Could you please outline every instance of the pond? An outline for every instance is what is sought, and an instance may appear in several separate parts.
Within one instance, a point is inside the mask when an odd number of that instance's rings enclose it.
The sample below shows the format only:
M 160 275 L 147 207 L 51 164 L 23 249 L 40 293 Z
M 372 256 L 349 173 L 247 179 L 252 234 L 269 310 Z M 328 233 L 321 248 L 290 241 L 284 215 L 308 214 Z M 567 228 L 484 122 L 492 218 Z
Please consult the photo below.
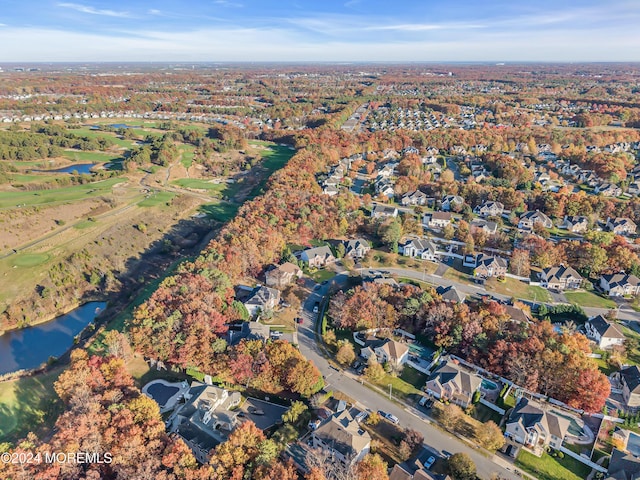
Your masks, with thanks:
M 46 173 L 66 173 L 73 174 L 71 173 L 84 174 L 90 174 L 92 173 L 91 169 L 97 164 L 91 163 L 87 164 L 75 164 L 65 167 L 59 169 L 49 170 L 39 170 L 39 172 Z
M 106 302 L 89 302 L 64 315 L 58 317 L 51 321 L 24 329 L 10 331 L 0 336 L 0 375 L 23 369 L 31 369 L 36 368 L 47 362 L 51 356 L 60 357 L 73 345 L 74 337 L 82 331 L 106 306 Z

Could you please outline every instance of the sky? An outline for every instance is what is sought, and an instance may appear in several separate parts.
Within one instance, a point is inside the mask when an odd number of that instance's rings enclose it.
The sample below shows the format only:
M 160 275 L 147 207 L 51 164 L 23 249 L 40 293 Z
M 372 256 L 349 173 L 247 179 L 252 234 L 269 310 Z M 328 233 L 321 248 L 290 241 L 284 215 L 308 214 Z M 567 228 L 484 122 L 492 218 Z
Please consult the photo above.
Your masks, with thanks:
M 306 62 L 519 62 L 640 61 L 640 0 L 247 0 L 0 0 L 0 62 L 92 62 L 99 61 L 212 62 L 245 61 Z

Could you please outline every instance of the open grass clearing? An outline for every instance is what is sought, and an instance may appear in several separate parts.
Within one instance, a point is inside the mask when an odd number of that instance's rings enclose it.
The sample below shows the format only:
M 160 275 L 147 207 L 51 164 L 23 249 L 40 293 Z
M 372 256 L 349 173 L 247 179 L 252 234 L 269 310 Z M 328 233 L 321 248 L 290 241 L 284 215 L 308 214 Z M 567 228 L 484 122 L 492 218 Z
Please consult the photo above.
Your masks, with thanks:
M 206 214 L 211 218 L 219 222 L 225 223 L 232 219 L 236 214 L 238 210 L 239 205 L 233 203 L 223 202 L 218 203 L 204 204 L 199 207 L 199 211 Z
M 11 264 L 18 267 L 25 267 L 27 268 L 37 266 L 42 264 L 49 260 L 50 256 L 45 253 L 34 253 L 32 254 L 24 253 L 22 254 L 18 254 L 12 257 L 11 258 Z
M 63 369 L 57 368 L 46 373 L 32 377 L 25 377 L 10 381 L 0 382 L 0 442 L 14 442 L 26 436 L 27 432 L 51 428 L 62 410 L 62 403 L 53 389 L 53 385 Z
M 552 298 L 547 290 L 538 286 L 533 286 L 519 280 L 512 278 L 506 277 L 504 282 L 498 282 L 496 278 L 491 278 L 486 281 L 485 286 L 487 290 L 493 292 L 507 296 L 539 302 L 551 302 Z
M 584 292 L 565 292 L 564 294 L 568 301 L 573 304 L 576 304 L 582 307 L 607 308 L 613 309 L 617 308 L 617 304 L 613 301 L 609 299 L 596 294 L 592 292 L 582 291 Z
M 141 207 L 156 207 L 161 205 L 166 204 L 172 200 L 176 195 L 175 193 L 171 192 L 164 191 L 160 191 L 151 194 L 144 200 L 137 204 Z
M 86 151 L 74 150 L 64 150 L 63 156 L 69 159 L 75 161 L 88 162 L 86 161 L 97 162 L 103 162 L 107 163 L 112 161 L 122 159 L 122 155 L 107 153 Z
M 60 203 L 66 203 L 88 198 L 101 196 L 110 193 L 113 186 L 128 180 L 124 177 L 119 177 L 91 183 L 49 190 L 10 192 L 0 192 L 0 208 L 11 208 L 23 205 L 26 206 L 51 204 Z
M 130 140 L 125 140 L 118 137 L 115 133 L 98 130 L 93 130 L 89 128 L 78 128 L 76 129 L 70 129 L 69 132 L 80 136 L 84 136 L 90 138 L 107 138 L 112 140 L 116 145 L 129 149 L 133 147 L 134 141 Z
M 581 480 L 587 478 L 591 469 L 577 460 L 567 456 L 561 459 L 552 457 L 545 452 L 540 458 L 522 449 L 521 449 L 515 464 L 520 468 L 525 471 L 532 474 L 540 480 Z

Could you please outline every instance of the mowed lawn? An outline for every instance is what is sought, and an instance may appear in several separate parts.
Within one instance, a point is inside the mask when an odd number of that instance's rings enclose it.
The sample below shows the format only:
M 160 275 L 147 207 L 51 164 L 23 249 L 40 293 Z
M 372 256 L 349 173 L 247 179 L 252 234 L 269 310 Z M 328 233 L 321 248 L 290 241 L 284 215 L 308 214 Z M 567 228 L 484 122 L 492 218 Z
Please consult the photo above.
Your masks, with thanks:
M 118 154 L 113 154 L 107 153 L 86 151 L 74 150 L 64 150 L 63 156 L 71 160 L 78 161 L 105 162 L 105 163 L 116 160 L 122 159 L 122 156 Z
M 119 177 L 92 183 L 48 190 L 11 192 L 0 192 L 0 208 L 10 208 L 22 205 L 29 206 L 71 202 L 92 197 L 97 197 L 109 193 L 114 185 L 127 181 L 126 177 Z
M 43 427 L 51 427 L 62 410 L 62 403 L 53 389 L 53 385 L 63 369 L 58 368 L 44 374 L 33 377 L 26 377 L 15 380 L 0 382 L 0 442 L 13 442 L 22 438 L 30 431 L 36 431 Z
M 115 133 L 107 132 L 99 130 L 94 130 L 87 128 L 80 128 L 76 129 L 70 129 L 69 132 L 81 136 L 92 138 L 106 138 L 110 139 L 117 145 L 121 147 L 128 148 L 132 148 L 133 144 L 133 140 L 125 140 L 117 137 Z
M 171 192 L 164 191 L 160 191 L 149 195 L 149 197 L 137 204 L 141 207 L 156 207 L 171 201 L 176 195 L 175 193 Z
M 506 277 L 504 282 L 498 282 L 496 278 L 491 278 L 487 280 L 485 284 L 487 291 L 491 291 L 500 294 L 518 298 L 530 300 L 538 302 L 551 302 L 552 298 L 546 289 L 538 286 L 532 286 L 513 278 Z
M 582 480 L 588 477 L 591 469 L 577 460 L 567 456 L 562 459 L 554 458 L 545 453 L 539 458 L 521 449 L 515 464 L 520 468 L 535 476 L 540 480 Z
M 565 292 L 564 294 L 568 301 L 573 304 L 576 304 L 582 307 L 609 308 L 613 309 L 617 308 L 617 304 L 613 301 L 607 298 L 602 297 L 594 293 L 585 291 L 583 292 Z

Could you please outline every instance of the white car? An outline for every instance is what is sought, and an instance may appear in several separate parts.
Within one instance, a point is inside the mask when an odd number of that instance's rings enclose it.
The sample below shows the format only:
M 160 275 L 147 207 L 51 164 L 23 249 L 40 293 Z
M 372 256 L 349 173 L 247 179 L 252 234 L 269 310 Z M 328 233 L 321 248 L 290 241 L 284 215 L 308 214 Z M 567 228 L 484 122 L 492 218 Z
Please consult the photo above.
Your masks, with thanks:
M 395 424 L 399 424 L 399 419 L 395 416 L 392 414 L 388 413 L 386 416 L 387 420 Z
M 271 331 L 270 334 L 271 338 L 278 339 L 283 336 L 283 332 L 279 331 Z

